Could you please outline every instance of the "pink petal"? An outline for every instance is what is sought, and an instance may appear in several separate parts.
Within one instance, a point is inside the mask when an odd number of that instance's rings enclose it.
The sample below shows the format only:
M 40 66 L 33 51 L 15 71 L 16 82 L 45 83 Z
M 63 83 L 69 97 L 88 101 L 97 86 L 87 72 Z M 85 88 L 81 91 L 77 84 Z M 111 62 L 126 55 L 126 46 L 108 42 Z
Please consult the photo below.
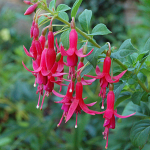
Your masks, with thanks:
M 60 50 L 59 49 L 58 41 L 57 43 L 57 39 L 56 37 L 56 42 L 55 42 L 57 49 L 57 54 Z
M 75 99 L 70 106 L 66 119 L 66 122 L 71 118 L 77 107 L 79 103 L 79 100 Z
M 96 69 L 95 71 L 98 76 L 99 74 L 100 76 L 101 72 L 98 65 L 97 64 Z
M 41 71 L 41 67 L 40 67 L 36 70 L 32 71 L 28 69 L 25 65 L 23 61 L 22 62 L 22 63 L 25 69 L 30 72 L 35 73 L 36 73 L 40 71 Z
M 76 55 L 80 57 L 85 57 L 89 55 L 93 52 L 94 49 L 92 49 L 89 53 L 85 55 L 77 50 L 75 50 Z
M 113 77 L 114 79 L 118 80 L 125 74 L 127 70 L 124 71 L 118 75 Z
M 86 105 L 83 100 L 84 99 L 80 99 L 79 104 L 82 110 L 86 113 L 93 115 L 95 115 L 94 111 L 90 110 Z
M 39 67 L 37 63 L 35 63 L 37 62 L 32 59 L 32 65 L 34 70 L 37 70 Z
M 69 73 L 56 73 L 52 75 L 52 76 L 56 77 L 68 74 Z
M 92 102 L 94 103 L 85 104 L 90 107 L 96 104 L 98 102 Z
M 109 74 L 106 74 L 105 77 L 108 83 L 114 83 L 119 82 L 119 79 L 115 80 L 112 80 Z
M 27 56 L 32 57 L 33 57 L 28 51 L 25 47 L 24 45 L 23 47 L 25 52 Z
M 117 114 L 114 110 L 114 115 L 119 118 L 127 118 L 134 115 L 136 112 L 132 114 L 125 116 L 124 116 Z
M 82 85 L 91 85 L 92 83 L 93 82 L 97 79 L 94 79 L 84 80 L 82 77 L 81 81 Z
M 61 55 L 65 56 L 69 56 L 68 55 L 63 46 L 61 45 L 60 49 Z
M 66 96 L 58 93 L 54 90 L 52 90 L 53 94 L 59 97 L 64 98 Z
M 75 53 L 76 49 L 74 48 L 70 48 L 67 50 L 67 54 L 70 56 L 71 56 Z

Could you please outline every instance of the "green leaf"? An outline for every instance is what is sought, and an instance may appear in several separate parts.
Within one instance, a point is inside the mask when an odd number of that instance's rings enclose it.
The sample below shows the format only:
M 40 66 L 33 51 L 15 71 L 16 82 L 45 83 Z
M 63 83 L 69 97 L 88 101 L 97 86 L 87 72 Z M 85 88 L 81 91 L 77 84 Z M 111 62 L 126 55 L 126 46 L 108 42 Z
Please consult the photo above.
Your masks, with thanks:
M 61 5 L 58 5 L 57 10 L 57 12 L 61 12 L 64 11 L 62 12 L 72 9 L 67 5 L 63 4 L 59 4 Z
M 49 19 L 46 18 L 48 17 L 42 16 L 38 19 L 38 25 L 39 25 L 45 21 Z
M 106 35 L 112 32 L 106 27 L 107 26 L 101 23 L 97 25 L 93 28 L 93 29 L 91 34 L 88 35 Z
M 49 9 L 52 10 L 53 10 L 53 7 L 55 11 L 56 0 L 52 0 L 49 5 Z
M 8 144 L 12 142 L 11 138 L 7 137 L 5 137 L 1 139 L 0 142 L 0 146 L 8 145 Z
M 71 13 L 71 18 L 74 17 L 75 18 L 78 10 L 82 2 L 82 0 L 76 0 L 74 4 L 73 5 Z
M 126 83 L 127 82 L 123 82 L 119 87 L 118 85 L 118 87 L 114 92 L 116 101 L 118 97 Z
M 65 12 L 60 12 L 58 15 L 59 17 L 67 21 L 69 21 L 69 18 L 67 13 Z
M 132 39 L 128 39 L 124 41 L 118 50 L 118 51 L 112 54 L 111 55 L 112 58 L 118 58 L 116 59 L 121 58 L 122 58 L 127 56 L 135 52 L 137 52 L 137 49 L 132 45 L 131 40 Z
M 149 54 L 149 51 L 145 51 L 140 54 L 138 56 L 136 60 L 136 61 L 140 61 L 139 62 L 143 60 L 145 57 L 146 59 Z
M 81 77 L 85 76 L 84 75 L 89 73 L 93 68 L 94 67 L 90 64 L 86 66 L 81 73 Z
M 90 10 L 85 9 L 80 15 L 78 18 L 79 21 L 81 26 L 84 30 L 85 31 L 87 31 L 88 32 L 90 27 L 90 23 L 92 15 L 92 11 Z
M 126 105 L 126 106 L 122 114 L 123 116 L 131 114 L 136 112 L 137 113 L 133 116 L 147 117 L 150 115 L 150 111 L 148 107 L 145 103 L 146 102 L 140 102 L 140 106 L 139 106 L 135 104 L 131 101 Z
M 131 99 L 133 100 L 131 101 L 135 104 L 140 105 L 140 102 L 143 95 L 143 92 L 134 92 Z
M 60 35 L 62 36 L 60 37 L 64 47 L 66 48 L 64 49 L 68 49 L 69 47 L 69 36 L 70 30 L 64 32 Z
M 150 120 L 142 120 L 134 124 L 131 130 L 130 137 L 131 141 L 133 144 L 141 149 L 143 148 L 147 141 L 149 137 L 150 131 Z
M 150 76 L 150 68 L 142 68 L 141 70 L 140 68 L 140 72 L 144 74 L 146 76 Z
M 143 49 L 143 51 L 149 51 L 150 53 L 150 38 L 149 38 L 146 43 Z
M 116 108 L 119 104 L 125 100 L 129 99 L 131 96 L 132 95 L 128 92 L 124 92 L 122 93 L 121 93 L 119 97 L 115 102 L 114 109 L 116 109 Z
M 94 66 L 92 67 L 96 68 L 98 56 L 105 50 L 108 49 L 108 45 L 106 44 L 100 48 L 94 47 L 94 49 L 92 53 L 88 56 L 85 58 Z M 90 46 L 89 48 L 91 48 Z M 93 48 L 93 47 L 92 46 L 92 48 Z

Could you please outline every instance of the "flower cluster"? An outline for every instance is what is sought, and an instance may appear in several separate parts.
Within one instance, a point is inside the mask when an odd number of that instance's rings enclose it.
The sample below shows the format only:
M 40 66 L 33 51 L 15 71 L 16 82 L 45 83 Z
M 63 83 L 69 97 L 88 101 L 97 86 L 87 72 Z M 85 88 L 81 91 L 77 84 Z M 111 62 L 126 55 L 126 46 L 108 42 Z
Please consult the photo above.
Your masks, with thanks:
M 133 114 L 126 116 L 122 116 L 117 114 L 117 110 L 114 109 L 115 96 L 113 90 L 113 83 L 118 82 L 120 78 L 124 75 L 127 70 L 124 71 L 117 76 L 110 77 L 111 57 L 110 59 L 111 52 L 111 48 L 109 43 L 109 49 L 106 54 L 106 58 L 104 60 L 103 66 L 103 70 L 101 73 L 97 64 L 96 68 L 96 72 L 97 76 L 85 75 L 84 76 L 90 77 L 93 79 L 85 80 L 84 77 L 81 77 L 81 73 L 84 67 L 85 67 L 84 62 L 84 58 L 92 53 L 94 49 L 92 49 L 87 55 L 87 42 L 81 49 L 77 50 L 78 39 L 78 35 L 75 26 L 75 22 L 73 17 L 70 25 L 71 27 L 71 31 L 69 35 L 69 49 L 66 51 L 63 45 L 59 45 L 54 39 L 53 26 L 52 21 L 53 23 L 53 18 L 51 18 L 50 25 L 42 29 L 42 33 L 39 37 L 39 32 L 38 19 L 39 17 L 37 12 L 34 16 L 32 24 L 30 31 L 30 37 L 33 38 L 29 51 L 23 46 L 26 55 L 32 58 L 33 71 L 29 70 L 23 62 L 22 63 L 26 70 L 30 72 L 35 76 L 35 80 L 34 87 L 38 84 L 36 94 L 40 94 L 39 95 L 38 103 L 36 107 L 39 108 L 40 104 L 40 97 L 43 96 L 43 97 L 40 109 L 42 110 L 43 105 L 45 97 L 52 93 L 57 96 L 64 99 L 55 103 L 61 103 L 63 112 L 61 119 L 57 126 L 59 127 L 64 117 L 67 123 L 75 112 L 76 118 L 75 128 L 77 128 L 77 122 L 78 114 L 81 113 L 81 110 L 91 115 L 100 114 L 104 114 L 103 117 L 105 118 L 104 125 L 105 129 L 103 133 L 105 139 L 107 139 L 106 148 L 108 147 L 108 140 L 109 128 L 115 129 L 115 116 L 120 118 L 124 118 L 132 116 Z M 94 105 L 96 102 L 91 103 L 89 104 L 85 104 L 84 100 L 87 99 L 82 97 L 83 91 L 83 85 L 89 85 L 97 79 L 99 79 L 101 89 L 100 90 L 99 95 L 102 99 L 102 109 L 104 109 L 104 100 L 106 97 L 106 89 L 109 84 L 109 91 L 107 95 L 107 108 L 105 111 L 101 112 L 89 109 L 89 107 Z M 31 6 L 26 10 L 25 15 L 28 15 L 34 12 L 38 5 L 38 3 L 34 4 L 28 1 L 23 1 L 27 4 Z M 63 86 L 67 86 L 67 90 L 66 95 L 62 95 L 54 90 L 54 85 L 56 84 L 60 85 L 60 93 Z M 64 65 L 69 68 L 69 73 L 64 73 Z M 64 62 L 63 56 L 66 56 L 68 62 Z M 68 79 L 64 79 L 63 76 L 68 74 Z M 67 85 L 63 83 L 64 80 L 70 83 Z M 48 34 L 46 33 L 48 28 Z

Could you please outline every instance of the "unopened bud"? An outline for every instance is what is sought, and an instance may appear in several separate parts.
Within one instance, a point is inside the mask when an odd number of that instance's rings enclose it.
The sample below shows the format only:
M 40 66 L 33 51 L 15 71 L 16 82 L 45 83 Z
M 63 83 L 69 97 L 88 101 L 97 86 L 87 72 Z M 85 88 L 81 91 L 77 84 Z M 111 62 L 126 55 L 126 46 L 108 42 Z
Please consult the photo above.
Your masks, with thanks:
M 85 55 L 87 53 L 87 49 L 88 49 L 87 45 L 84 45 L 83 48 L 83 54 Z
M 36 3 L 34 4 L 28 8 L 24 14 L 24 15 L 28 15 L 32 14 L 37 7 L 38 5 L 38 3 Z
M 56 62 L 58 62 L 59 61 L 61 57 L 61 53 L 59 52 L 56 56 Z
M 33 5 L 33 3 L 29 1 L 22 1 L 26 4 L 29 5 Z

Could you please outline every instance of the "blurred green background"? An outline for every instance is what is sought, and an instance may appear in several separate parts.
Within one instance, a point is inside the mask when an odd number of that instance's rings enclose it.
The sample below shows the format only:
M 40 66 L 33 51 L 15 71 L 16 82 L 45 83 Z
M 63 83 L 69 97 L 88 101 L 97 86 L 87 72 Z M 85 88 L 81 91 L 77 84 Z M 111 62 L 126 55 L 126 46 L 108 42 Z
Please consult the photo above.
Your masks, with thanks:
M 32 20 L 32 16 L 25 16 L 23 15 L 28 6 L 27 6 L 20 0 L 14 0 L 6 1 L 0 0 L 0 69 L 1 67 L 0 76 L 0 150 L 56 150 L 60 149 L 65 150 L 104 150 L 106 140 L 103 139 L 102 133 L 104 129 L 103 124 L 104 120 L 101 115 L 91 116 L 82 112 L 78 119 L 78 128 L 74 129 L 75 120 L 75 116 L 72 117 L 66 125 L 63 120 L 63 122 L 59 128 L 56 127 L 62 114 L 61 105 L 53 103 L 56 100 L 61 100 L 53 95 L 45 99 L 43 111 L 37 110 L 36 108 L 38 97 L 36 94 L 36 88 L 33 87 L 34 77 L 31 73 L 27 72 L 22 65 L 22 59 L 26 65 L 31 65 L 31 59 L 24 54 L 23 47 L 24 44 L 28 50 L 31 44 L 31 40 L 29 36 L 30 28 Z M 133 44 L 138 49 L 142 48 L 146 41 L 150 36 L 150 4 L 147 0 L 142 1 L 118 0 L 84 0 L 78 12 L 78 16 L 84 9 L 91 9 L 93 13 L 91 24 L 93 28 L 98 23 L 104 23 L 112 32 L 112 34 L 105 36 L 97 36 L 97 42 L 100 44 L 109 41 L 114 46 L 119 47 L 124 40 L 131 38 Z M 129 137 L 132 124 L 141 119 L 138 117 L 132 117 L 121 120 L 117 120 L 116 129 L 110 130 L 108 150 L 137 150 L 138 148 L 134 147 L 131 142 Z M 99 101 L 92 109 L 100 110 L 100 99 L 97 95 L 97 91 L 99 90 L 99 83 L 98 81 L 89 86 L 84 86 L 84 97 L 88 96 L 87 102 Z M 119 105 L 117 112 L 121 114 L 125 106 L 129 100 Z M 65 0 L 57 2 L 67 4 L 71 7 L 75 0 Z M 148 150 L 150 145 L 147 143 L 143 150 Z M 65 94 L 66 88 L 61 92 Z M 59 86 L 55 86 L 55 89 L 58 90 Z

